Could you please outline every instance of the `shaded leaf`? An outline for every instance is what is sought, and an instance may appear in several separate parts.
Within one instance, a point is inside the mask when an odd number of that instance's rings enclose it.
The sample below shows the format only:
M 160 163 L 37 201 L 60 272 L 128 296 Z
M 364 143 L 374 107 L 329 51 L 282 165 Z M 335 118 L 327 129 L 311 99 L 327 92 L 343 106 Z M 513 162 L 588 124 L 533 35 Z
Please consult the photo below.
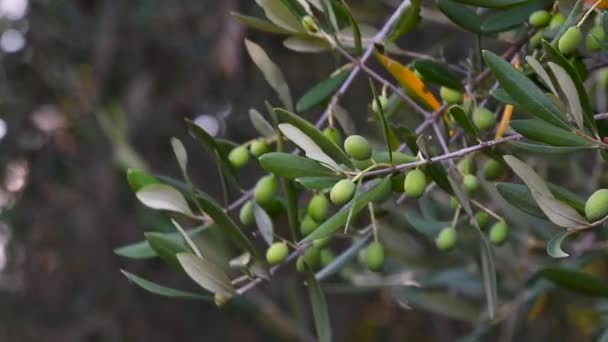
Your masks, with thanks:
M 521 184 L 507 183 L 496 183 L 496 187 L 501 196 L 510 204 L 523 211 L 538 218 L 547 219 L 541 209 L 539 208 L 527 187 Z
M 300 21 L 284 3 L 280 0 L 256 0 L 256 2 L 259 6 L 263 8 L 266 16 L 271 22 L 284 29 L 291 31 L 304 31 Z
M 525 3 L 530 0 L 453 0 L 459 3 L 480 7 L 495 8 L 502 8 L 514 6 L 520 4 Z
M 417 26 L 421 19 L 421 0 L 411 0 L 408 8 L 403 12 L 391 31 L 387 36 L 387 40 L 393 42 L 400 38 L 402 36 L 408 33 Z
M 143 259 L 154 258 L 158 256 L 156 252 L 151 247 L 147 240 L 134 243 L 124 246 L 118 248 L 114 250 L 115 254 L 128 258 L 135 259 Z M 182 239 L 178 233 L 157 233 L 162 235 L 165 239 L 169 239 L 175 243 L 179 243 Z M 205 229 L 202 227 L 197 228 L 186 231 L 189 236 L 193 236 L 203 231 Z
M 187 178 L 187 167 L 188 159 L 187 152 L 182 142 L 174 136 L 171 140 L 172 149 L 180 167 L 180 169 L 186 180 Z
M 232 297 L 236 292 L 228 276 L 219 267 L 203 258 L 191 253 L 179 253 L 177 256 L 178 261 L 188 276 L 204 289 L 227 298 Z
M 349 135 L 355 134 L 355 126 L 347 110 L 338 105 L 333 108 L 334 111 L 333 114 L 339 125 L 346 134 Z
M 463 86 L 459 78 L 454 75 L 447 67 L 441 64 L 428 60 L 418 60 L 414 62 L 413 67 L 416 71 L 422 75 L 424 81 L 433 83 L 453 89 L 462 90 Z
M 149 232 L 144 234 L 144 235 L 150 246 L 161 259 L 166 262 L 170 265 L 175 267 L 179 267 L 179 263 L 176 257 L 177 253 L 187 252 L 189 250 L 182 244 L 177 242 L 173 239 L 166 237 L 166 234 Z
M 538 0 L 536 1 L 519 1 L 520 5 L 501 11 L 494 15 L 484 19 L 481 26 L 481 30 L 485 33 L 496 33 L 506 31 L 514 28 L 528 21 L 530 14 L 537 10 L 545 8 L 551 5 L 555 1 L 551 0 Z
M 190 216 L 194 216 L 184 197 L 181 193 L 171 186 L 163 184 L 150 184 L 140 189 L 136 194 L 137 198 L 146 206 L 156 210 L 164 210 L 181 213 Z
M 213 299 L 211 296 L 207 295 L 184 291 L 166 287 L 145 279 L 134 274 L 128 272 L 124 270 L 120 271 L 132 282 L 143 289 L 151 293 L 162 296 L 167 297 L 185 299 L 192 299 L 212 301 Z
M 443 221 L 429 220 L 413 212 L 411 212 L 404 215 L 409 224 L 417 231 L 429 237 L 433 238 L 437 236 L 442 229 L 446 227 L 451 225 L 451 221 Z
M 577 231 L 564 231 L 557 234 L 551 238 L 546 247 L 547 252 L 551 257 L 558 258 L 564 258 L 570 255 L 564 252 L 561 246 L 566 237 L 575 233 Z
M 559 65 L 549 61 L 549 66 L 553 73 L 556 78 L 557 83 L 559 84 L 562 91 L 565 95 L 568 102 L 569 107 L 571 115 L 573 116 L 578 127 L 582 130 L 584 129 L 584 125 L 583 110 L 576 86 L 574 82 L 564 68 Z
M 449 108 L 449 111 L 452 116 L 460 125 L 468 136 L 474 139 L 478 139 L 479 135 L 476 127 L 469 116 L 462 107 L 455 105 Z
M 135 192 L 139 191 L 142 188 L 148 185 L 160 183 L 157 178 L 143 170 L 137 169 L 127 169 L 127 180 L 132 190 Z
M 274 240 L 274 226 L 272 220 L 263 208 L 256 204 L 253 204 L 253 210 L 254 216 L 258 229 L 264 240 L 268 245 L 272 244 Z
M 334 169 L 338 169 L 338 166 L 334 160 L 330 157 L 317 145 L 315 141 L 298 128 L 288 123 L 283 123 L 278 126 L 285 137 L 286 137 L 304 151 L 306 156 L 311 159 L 319 162 Z
M 547 267 L 538 271 L 537 275 L 547 279 L 559 286 L 586 295 L 600 297 L 608 297 L 608 285 L 605 281 L 585 272 L 569 268 L 555 267 Z
M 591 148 L 587 146 L 580 147 L 556 146 L 541 144 L 531 143 L 516 141 L 510 141 L 509 144 L 526 151 L 539 153 L 546 154 L 559 154 L 570 153 L 587 149 Z
M 304 177 L 328 177 L 335 178 L 337 173 L 323 166 L 317 162 L 311 159 L 291 154 L 280 152 L 271 152 L 263 155 L 259 158 L 261 166 L 267 171 L 289 179 L 294 179 Z
M 530 66 L 538 76 L 542 79 L 546 86 L 550 89 L 552 93 L 558 96 L 557 90 L 554 86 L 553 82 L 549 75 L 538 60 L 532 56 L 527 56 L 525 59 Z
M 312 177 L 304 176 L 306 177 L 301 177 L 294 179 L 299 183 L 307 189 L 312 190 L 322 190 L 331 188 L 336 183 L 343 178 L 337 177 Z
M 472 10 L 461 4 L 455 1 L 451 0 L 437 0 L 437 5 L 441 12 L 449 18 L 452 22 L 468 31 L 479 34 L 483 33 L 482 32 L 481 27 L 482 23 L 482 19 Z
M 253 108 L 249 110 L 249 117 L 252 124 L 258 133 L 267 138 L 274 137 L 275 132 L 271 124 L 264 118 L 262 114 L 257 111 L 257 110 Z
M 299 111 L 305 111 L 311 108 L 329 98 L 336 89 L 338 89 L 350 73 L 350 68 L 342 68 L 341 70 L 334 74 L 329 78 L 322 81 L 304 94 L 297 103 L 296 108 Z
M 267 21 L 254 17 L 234 12 L 231 12 L 232 16 L 240 22 L 245 25 L 254 29 L 266 32 L 277 34 L 291 34 L 295 31 L 289 29 L 289 30 Z
M 511 128 L 528 139 L 544 143 L 555 146 L 578 147 L 593 147 L 593 142 L 582 137 L 568 130 L 562 129 L 542 121 L 534 119 L 525 119 L 523 120 L 512 120 L 510 123 Z
M 292 36 L 287 38 L 283 41 L 283 45 L 287 48 L 293 51 L 303 53 L 317 53 L 326 51 L 331 49 L 331 45 L 324 39 L 316 37 L 310 36 Z
M 480 312 L 479 308 L 467 301 L 461 296 L 454 295 L 444 290 L 436 290 L 420 289 L 409 287 L 401 291 L 400 297 L 407 305 L 434 313 L 454 319 L 469 322 L 474 322 L 479 319 Z
M 318 341 L 325 342 L 332 342 L 332 335 L 330 318 L 325 297 L 316 279 L 314 274 L 309 267 L 306 267 L 306 280 L 308 287 L 308 291 L 310 299 L 317 332 Z

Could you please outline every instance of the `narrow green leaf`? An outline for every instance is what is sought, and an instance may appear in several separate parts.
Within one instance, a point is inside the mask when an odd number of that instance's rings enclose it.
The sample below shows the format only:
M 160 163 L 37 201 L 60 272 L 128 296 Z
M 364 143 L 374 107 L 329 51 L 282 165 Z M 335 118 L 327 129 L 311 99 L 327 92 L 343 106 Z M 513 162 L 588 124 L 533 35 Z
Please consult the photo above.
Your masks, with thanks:
M 322 190 L 331 188 L 336 183 L 343 178 L 337 177 L 312 177 L 304 176 L 306 177 L 301 177 L 294 179 L 299 183 L 307 189 L 312 190 Z
M 430 220 L 426 219 L 414 212 L 410 212 L 405 215 L 407 221 L 414 229 L 420 233 L 432 238 L 436 237 L 442 229 L 452 224 L 450 221 L 442 221 Z
M 525 119 L 521 120 L 514 120 L 509 123 L 512 129 L 529 139 L 555 146 L 574 147 L 585 147 L 590 148 L 594 146 L 592 142 L 568 130 L 565 130 L 536 119 Z
M 339 27 L 336 15 L 334 11 L 333 1 L 329 0 L 321 0 L 321 4 L 323 8 L 323 12 L 327 22 L 328 22 L 332 32 L 335 32 L 339 30 Z
M 401 15 L 397 22 L 387 37 L 387 41 L 394 42 L 402 36 L 407 34 L 417 26 L 421 19 L 421 0 L 411 0 L 410 5 Z
M 527 56 L 525 59 L 530 66 L 534 71 L 542 80 L 555 96 L 559 96 L 552 80 L 549 75 L 538 60 L 532 56 Z
M 596 297 L 608 297 L 608 283 L 597 277 L 582 271 L 568 268 L 556 267 L 547 267 L 538 271 L 538 276 L 545 278 L 557 285 L 564 288 L 583 294 Z
M 483 57 L 486 63 L 500 84 L 515 100 L 522 108 L 547 122 L 564 129 L 570 129 L 570 126 L 564 118 L 560 111 L 559 107 L 554 104 L 544 92 L 529 79 L 501 57 L 489 51 L 483 50 Z
M 137 169 L 127 169 L 127 180 L 132 190 L 135 192 L 139 191 L 142 188 L 148 185 L 157 184 L 160 182 L 157 178 L 143 170 Z
M 164 210 L 181 213 L 190 216 L 194 215 L 184 197 L 181 193 L 171 186 L 163 184 L 151 184 L 140 189 L 136 194 L 137 198 L 145 205 L 150 208 L 157 210 Z
M 505 89 L 501 87 L 497 87 L 490 92 L 490 95 L 497 100 L 501 102 L 506 104 L 510 104 L 516 106 L 518 106 L 517 101 L 507 93 Z
M 214 299 L 211 296 L 207 295 L 184 291 L 166 287 L 145 279 L 127 271 L 121 269 L 121 273 L 122 273 L 132 282 L 141 288 L 151 293 L 162 296 L 167 297 L 183 299 L 191 299 L 211 301 Z
M 182 142 L 176 137 L 171 138 L 171 143 L 174 154 L 178 162 L 181 171 L 184 177 L 184 179 L 188 179 L 187 170 L 188 159 L 187 152 Z
M 339 125 L 346 135 L 352 135 L 356 133 L 355 125 L 350 115 L 347 110 L 337 104 L 333 109 L 333 114 Z
M 351 168 L 353 167 L 352 161 L 344 151 L 314 126 L 312 124 L 298 116 L 288 111 L 279 108 L 275 108 L 274 111 L 281 122 L 288 123 L 298 128 L 317 144 L 322 150 L 325 153 L 334 160 Z
M 451 194 L 454 192 L 450 183 L 448 179 L 447 173 L 445 169 L 441 164 L 437 163 L 429 163 L 424 166 L 425 173 L 427 173 L 436 184 L 442 189 Z
M 339 211 L 324 222 L 320 226 L 305 238 L 301 241 L 304 242 L 317 240 L 331 235 L 335 231 L 345 225 L 352 205 L 352 214 L 357 215 L 362 209 L 366 208 L 367 204 L 382 198 L 391 190 L 391 182 L 390 177 L 385 177 L 368 190 L 360 194 L 356 200 L 345 206 Z
M 273 244 L 274 238 L 274 226 L 272 220 L 263 208 L 256 204 L 253 204 L 253 211 L 256 224 L 261 235 L 265 242 L 269 245 Z
M 501 196 L 510 204 L 523 211 L 529 214 L 542 219 L 547 219 L 541 209 L 539 208 L 527 187 L 521 184 L 507 183 L 496 183 L 496 187 Z
M 498 12 L 498 13 L 483 20 L 481 27 L 482 31 L 489 34 L 503 32 L 514 28 L 528 21 L 530 14 L 537 10 L 543 9 L 551 5 L 555 0 L 534 0 L 532 1 L 520 1 L 521 5 L 513 7 L 503 11 Z
M 373 113 L 385 141 L 386 147 L 388 154 L 390 164 L 393 164 L 393 158 L 392 151 L 394 148 L 391 143 L 391 136 L 389 132 L 390 128 L 386 119 L 384 111 L 383 105 L 379 97 L 379 95 L 371 78 L 369 78 L 369 82 L 372 93 L 373 99 L 375 103 L 377 110 Z
M 237 20 L 243 24 L 247 26 L 255 29 L 261 31 L 277 34 L 291 34 L 296 31 L 289 29 L 289 30 L 267 21 L 254 17 L 234 12 L 231 12 L 232 16 Z
M 583 110 L 582 106 L 575 83 L 566 71 L 566 70 L 559 65 L 549 61 L 549 66 L 553 73 L 562 91 L 566 97 L 569 106 L 570 112 L 574 118 L 576 123 L 580 130 L 584 130 L 584 125 Z
M 319 83 L 303 95 L 297 103 L 296 108 L 299 111 L 306 111 L 329 98 L 336 89 L 338 89 L 350 73 L 350 68 L 342 68 L 341 70 L 334 74 L 329 78 Z
M 293 125 L 287 123 L 283 123 L 278 125 L 280 132 L 305 152 L 306 157 L 307 157 L 331 168 L 337 170 L 339 165 L 321 149 L 314 140 L 301 130 Z
M 294 179 L 304 177 L 335 177 L 336 173 L 311 159 L 282 152 L 271 152 L 263 155 L 259 160 L 262 167 L 267 171 L 289 179 Z
M 468 136 L 476 140 L 480 137 L 479 136 L 477 129 L 473 123 L 470 117 L 463 108 L 457 105 L 449 107 L 449 111 L 452 116 L 460 125 Z
M 331 46 L 326 40 L 318 37 L 312 36 L 292 36 L 287 38 L 283 41 L 283 45 L 287 48 L 293 51 L 301 53 L 318 53 L 330 50 Z
M 561 245 L 565 239 L 567 237 L 577 232 L 575 231 L 564 231 L 557 234 L 551 238 L 546 247 L 548 255 L 554 258 L 564 258 L 570 255 L 564 252 Z
M 323 342 L 332 342 L 332 335 L 330 318 L 325 297 L 316 279 L 314 274 L 309 267 L 306 267 L 306 280 L 308 287 L 308 291 L 311 302 L 315 325 L 317 332 L 318 341 Z
M 257 110 L 253 108 L 249 110 L 249 117 L 252 124 L 258 133 L 267 138 L 274 137 L 276 133 L 275 132 L 271 124 L 264 118 L 262 114 L 257 111 Z
M 440 10 L 454 23 L 459 26 L 471 32 L 478 34 L 482 33 L 481 27 L 482 23 L 482 19 L 472 10 L 461 4 L 455 1 L 451 0 L 437 0 L 437 5 Z
M 555 146 L 543 144 L 530 143 L 517 141 L 510 141 L 509 144 L 526 151 L 545 154 L 563 154 L 575 152 L 592 148 L 587 146 L 579 147 L 559 146 Z
M 120 247 L 114 250 L 114 253 L 120 256 L 133 259 L 145 259 L 154 258 L 158 256 L 154 250 L 150 245 L 147 240 L 146 240 Z M 175 243 L 179 244 L 182 239 L 178 233 L 157 233 L 162 235 L 164 238 L 170 240 Z M 192 229 L 186 232 L 189 236 L 193 236 L 201 232 L 206 228 L 203 227 Z
M 428 60 L 418 60 L 414 62 L 413 67 L 417 72 L 421 74 L 425 82 L 433 83 L 453 89 L 462 90 L 463 86 L 459 78 L 454 75 L 447 67 L 441 64 Z
M 257 44 L 246 39 L 245 41 L 245 45 L 248 52 L 253 61 L 262 73 L 267 82 L 274 90 L 284 105 L 289 110 L 293 110 L 293 103 L 287 82 L 283 74 L 277 65 L 272 61 L 264 50 Z M 272 2 L 277 2 L 280 0 L 275 0 Z M 255 0 L 259 2 L 263 0 Z
M 480 7 L 495 8 L 504 8 L 513 6 L 525 3 L 531 0 L 453 0 L 459 3 Z
M 492 252 L 492 248 L 485 234 L 484 234 L 477 228 L 480 238 L 481 268 L 483 280 L 484 290 L 486 297 L 488 309 L 488 314 L 491 320 L 495 317 L 498 304 L 497 286 L 496 271 L 493 253 Z
M 187 252 L 189 250 L 182 244 L 177 242 L 173 239 L 168 238 L 165 234 L 159 233 L 149 232 L 144 234 L 144 235 L 150 246 L 161 259 L 170 265 L 174 267 L 178 267 L 180 266 L 176 256 L 177 253 Z
M 178 261 L 188 276 L 203 288 L 215 294 L 228 298 L 232 297 L 236 292 L 229 277 L 224 272 L 221 268 L 203 258 L 191 253 L 179 253 L 177 256 Z
M 350 8 L 345 1 L 340 2 L 336 2 L 335 5 L 342 10 L 342 11 L 346 16 L 349 22 L 352 33 L 353 41 L 353 47 L 354 45 L 356 55 L 361 55 L 363 52 L 362 37 L 361 30 L 357 21 L 354 17 Z
M 300 32 L 304 31 L 302 25 L 300 21 L 284 3 L 280 0 L 256 0 L 256 2 L 259 6 L 263 8 L 266 16 L 270 21 L 280 27 L 289 31 L 293 31 Z

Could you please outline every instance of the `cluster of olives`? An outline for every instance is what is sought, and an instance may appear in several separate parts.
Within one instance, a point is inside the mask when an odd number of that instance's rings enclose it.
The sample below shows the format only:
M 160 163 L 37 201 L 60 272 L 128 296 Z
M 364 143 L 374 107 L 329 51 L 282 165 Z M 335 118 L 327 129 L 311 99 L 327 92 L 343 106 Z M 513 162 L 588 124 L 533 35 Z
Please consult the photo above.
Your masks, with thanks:
M 446 251 L 452 250 L 456 244 L 458 239 L 458 235 L 455 226 L 447 226 L 441 230 L 435 239 L 435 244 L 439 250 Z M 490 227 L 488 235 L 490 242 L 498 246 L 502 245 L 507 240 L 509 231 L 507 223 L 503 220 L 499 220 Z M 480 211 L 473 217 L 477 223 L 482 229 L 490 223 L 490 217 L 486 211 Z
M 484 107 L 476 107 L 473 111 L 471 115 L 472 120 L 474 125 L 481 131 L 486 131 L 491 129 L 495 126 L 496 122 L 496 118 L 493 112 L 488 109 Z M 464 98 L 463 94 L 460 91 L 443 86 L 440 89 L 440 96 L 443 101 L 449 105 L 453 105 L 462 103 Z

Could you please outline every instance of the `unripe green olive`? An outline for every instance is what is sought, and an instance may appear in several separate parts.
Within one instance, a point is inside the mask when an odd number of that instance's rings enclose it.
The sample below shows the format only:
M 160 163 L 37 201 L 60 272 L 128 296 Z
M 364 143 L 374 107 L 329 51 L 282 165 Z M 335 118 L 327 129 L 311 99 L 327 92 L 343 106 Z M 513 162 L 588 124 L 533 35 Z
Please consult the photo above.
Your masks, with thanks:
M 457 168 L 459 172 L 463 175 L 469 174 L 473 174 L 475 173 L 477 168 L 475 162 L 473 158 L 465 158 L 460 160 L 457 164 Z
M 306 236 L 313 232 L 319 225 L 319 224 L 308 215 L 306 215 L 300 224 L 300 231 L 303 236 Z
M 543 29 L 537 31 L 530 37 L 529 42 L 529 46 L 532 48 L 536 48 L 540 46 L 542 42 L 544 31 Z
M 468 194 L 472 194 L 478 190 L 480 186 L 478 178 L 476 176 L 469 174 L 470 175 L 465 175 L 463 178 L 463 184 L 464 188 Z
M 488 224 L 490 220 L 490 217 L 488 213 L 484 211 L 481 211 L 477 213 L 474 215 L 475 222 L 476 221 L 480 228 L 482 228 Z
M 442 100 L 448 104 L 457 104 L 461 102 L 463 98 L 463 94 L 459 91 L 457 90 L 443 86 L 441 87 L 440 88 L 440 96 Z
M 320 251 L 320 263 L 322 267 L 324 267 L 328 265 L 333 261 L 334 257 L 335 257 L 333 252 L 329 248 L 325 248 Z
M 368 269 L 372 271 L 378 271 L 382 270 L 384 263 L 384 248 L 382 244 L 378 241 L 374 241 L 369 244 L 365 250 L 365 263 Z
M 604 86 L 604 87 L 608 87 L 608 67 L 606 67 L 601 69 L 600 69 L 597 74 L 597 78 L 598 82 Z
M 563 14 L 559 13 L 558 13 L 554 15 L 553 16 L 550 21 L 549 24 L 548 28 L 551 30 L 559 29 L 564 23 L 566 20 L 565 16 Z
M 493 159 L 490 159 L 484 164 L 483 169 L 483 175 L 485 179 L 490 180 L 495 180 L 499 178 L 502 174 L 503 170 L 501 163 Z
M 406 176 L 404 182 L 404 191 L 405 195 L 411 198 L 419 198 L 424 194 L 426 186 L 426 176 L 420 169 L 416 169 L 409 172 Z
M 534 12 L 529 16 L 529 23 L 535 27 L 538 28 L 546 26 L 550 21 L 552 19 L 551 15 L 548 11 L 544 10 L 538 10 Z
M 248 163 L 249 159 L 249 153 L 246 147 L 242 146 L 238 146 L 231 150 L 229 154 L 228 155 L 228 159 L 231 165 L 235 168 L 240 168 L 244 166 Z
M 254 188 L 254 198 L 257 203 L 261 205 L 265 205 L 270 203 L 273 199 L 278 187 L 277 181 L 274 175 L 267 175 L 258 180 Z
M 323 132 L 323 133 L 326 137 L 337 145 L 339 146 L 342 144 L 341 141 L 342 139 L 339 130 L 333 127 L 327 127 Z
M 320 248 L 322 248 L 328 245 L 331 240 L 331 236 L 326 236 L 326 237 L 319 239 L 314 240 L 313 243 L 313 247 Z
M 494 127 L 496 123 L 496 118 L 492 111 L 484 107 L 477 107 L 473 112 L 472 116 L 473 122 L 477 128 L 483 131 L 490 129 Z
M 601 189 L 594 192 L 588 199 L 585 205 L 585 214 L 587 218 L 592 222 L 599 220 L 603 218 L 608 215 L 608 189 Z
M 222 307 L 227 304 L 230 300 L 230 298 L 217 293 L 215 293 L 214 296 L 214 302 L 217 307 Z
M 458 209 L 456 208 L 460 207 L 460 203 L 458 199 L 456 197 L 452 196 L 450 198 L 450 207 L 453 209 Z
M 336 205 L 342 205 L 350 201 L 354 195 L 356 189 L 356 185 L 352 180 L 348 179 L 343 179 L 336 183 L 332 188 L 330 192 L 330 198 L 332 202 Z
M 349 156 L 356 160 L 366 160 L 370 158 L 372 153 L 371 147 L 367 139 L 359 135 L 352 135 L 347 137 L 344 143 L 344 148 Z
M 499 245 L 503 244 L 506 240 L 508 236 L 508 227 L 506 223 L 506 222 L 501 220 L 501 221 L 496 222 L 491 228 L 489 234 L 489 239 L 493 244 L 498 245 Z
M 398 173 L 400 174 L 396 174 L 391 177 L 391 187 L 393 192 L 398 193 L 402 193 L 404 192 L 404 188 L 405 174 L 403 173 Z
M 304 254 L 299 257 L 296 262 L 296 267 L 297 271 L 302 272 L 304 271 L 304 262 L 312 269 L 316 269 L 319 264 L 320 260 L 320 252 L 319 248 L 313 247 L 309 247 L 304 253 Z
M 307 15 L 303 17 L 302 17 L 301 21 L 302 25 L 306 31 L 311 33 L 315 33 L 318 31 L 318 27 L 314 18 L 308 15 Z
M 606 39 L 606 34 L 601 26 L 594 26 L 588 31 L 586 38 L 586 47 L 588 51 L 595 52 L 602 50 L 602 45 Z
M 378 100 L 374 99 L 372 101 L 372 111 L 375 112 L 379 112 L 378 105 L 378 101 L 379 101 L 383 112 L 385 112 L 388 104 L 388 98 L 384 95 L 380 95 L 379 97 L 378 95 Z
M 284 242 L 277 242 L 268 247 L 266 254 L 266 258 L 267 262 L 271 265 L 279 264 L 287 257 L 288 253 L 288 245 Z
M 324 194 L 319 193 L 312 197 L 308 205 L 307 212 L 315 221 L 320 222 L 324 221 L 327 217 L 329 212 L 329 207 L 330 203 L 329 202 Z
M 457 241 L 457 233 L 454 227 L 449 226 L 442 229 L 436 238 L 435 243 L 438 249 L 445 251 L 451 250 L 455 245 Z
M 563 35 L 560 39 L 558 43 L 558 47 L 560 52 L 565 55 L 569 55 L 576 51 L 578 47 L 582 43 L 583 35 L 581 29 L 575 26 L 569 28 Z
M 251 201 L 247 201 L 241 208 L 239 212 L 239 218 L 241 223 L 246 226 L 250 225 L 254 222 L 253 205 Z
M 255 141 L 251 143 L 250 147 L 250 151 L 253 156 L 258 157 L 268 152 L 269 152 L 269 146 L 266 142 L 266 141 L 260 139 Z

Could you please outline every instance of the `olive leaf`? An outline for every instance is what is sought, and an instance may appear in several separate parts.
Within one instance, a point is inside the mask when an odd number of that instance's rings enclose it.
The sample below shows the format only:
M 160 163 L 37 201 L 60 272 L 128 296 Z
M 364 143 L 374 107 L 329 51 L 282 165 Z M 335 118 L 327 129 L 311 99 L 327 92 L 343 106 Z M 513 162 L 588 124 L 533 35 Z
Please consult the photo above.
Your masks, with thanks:
M 350 67 L 343 67 L 329 78 L 322 81 L 316 85 L 303 95 L 297 103 L 295 108 L 299 111 L 306 111 L 330 97 L 335 90 L 343 83 L 350 73 Z
M 145 290 L 151 293 L 162 296 L 167 297 L 185 299 L 191 299 L 211 301 L 213 299 L 211 296 L 202 294 L 179 290 L 164 286 L 148 280 L 131 273 L 121 269 L 121 273 L 126 276 L 125 277 L 136 285 Z
M 158 184 L 160 182 L 157 178 L 143 170 L 137 169 L 131 169 L 131 168 L 127 170 L 127 180 L 131 189 L 135 192 L 139 191 L 142 188 L 148 185 L 154 184 Z
M 481 29 L 482 19 L 472 10 L 454 0 L 437 0 L 437 5 L 440 11 L 444 13 L 453 23 L 471 32 L 479 34 L 483 33 Z
M 253 211 L 256 224 L 261 235 L 265 242 L 269 245 L 273 244 L 274 238 L 274 226 L 271 218 L 263 208 L 256 204 L 253 204 Z
M 286 29 L 271 22 L 261 19 L 255 17 L 249 16 L 239 13 L 231 13 L 234 18 L 243 24 L 252 28 L 262 31 L 277 34 L 292 34 L 295 32 L 290 29 Z
M 136 194 L 136 197 L 145 205 L 150 208 L 158 210 L 164 210 L 181 213 L 190 216 L 194 216 L 186 200 L 182 194 L 174 188 L 168 185 L 162 184 L 151 184 L 141 188 Z
M 551 238 L 546 247 L 547 252 L 551 257 L 558 258 L 564 258 L 569 256 L 569 253 L 564 252 L 561 245 L 566 238 L 573 234 L 577 231 L 564 231 L 557 234 Z
M 525 3 L 530 0 L 453 0 L 456 2 L 464 4 L 469 5 L 480 7 L 495 8 L 505 8 L 514 6 Z
M 326 51 L 331 49 L 331 45 L 329 44 L 327 40 L 318 37 L 310 36 L 292 36 L 287 38 L 283 41 L 283 45 L 287 48 L 293 51 L 303 53 L 317 53 Z
M 144 234 L 144 235 L 150 246 L 161 259 L 170 265 L 175 267 L 179 267 L 179 263 L 175 255 L 182 252 L 186 252 L 189 250 L 183 244 L 178 242 L 173 239 L 166 237 L 165 234 L 152 232 L 148 232 Z
M 574 118 L 577 125 L 579 129 L 584 130 L 584 123 L 583 110 L 582 106 L 575 83 L 569 75 L 564 68 L 557 64 L 550 61 L 548 64 L 555 77 L 558 84 L 559 84 L 562 91 L 565 95 L 569 106 L 570 112 Z
M 533 56 L 527 56 L 525 59 L 528 64 L 541 79 L 545 84 L 551 91 L 555 96 L 559 96 L 558 95 L 557 91 L 549 75 L 543 67 L 541 63 Z
M 323 342 L 332 342 L 332 335 L 330 319 L 326 300 L 321 288 L 313 273 L 306 264 L 306 280 L 308 287 L 308 291 L 312 307 L 313 314 L 315 322 L 315 326 L 317 331 L 318 341 Z
M 236 292 L 229 277 L 224 272 L 224 271 L 214 264 L 201 257 L 191 253 L 178 253 L 177 258 L 180 264 L 188 276 L 203 288 L 215 294 L 228 298 L 232 297 Z
M 262 114 L 257 111 L 257 110 L 253 108 L 249 110 L 249 117 L 252 124 L 258 133 L 267 138 L 275 137 L 275 132 L 271 124 L 264 118 Z
M 278 125 L 279 128 L 282 134 L 303 150 L 308 158 L 315 160 L 336 170 L 338 169 L 338 164 L 325 153 L 323 151 L 312 139 L 298 128 L 288 123 L 283 123 Z
M 288 179 L 294 179 L 304 177 L 329 177 L 334 178 L 336 177 L 336 173 L 330 169 L 320 164 L 315 160 L 287 153 L 279 152 L 272 152 L 262 155 L 259 159 L 261 166 L 267 171 Z
M 545 8 L 551 5 L 555 1 L 551 0 L 533 0 L 526 2 L 521 1 L 516 5 L 489 17 L 485 18 L 482 23 L 481 28 L 482 31 L 487 34 L 502 32 L 512 29 L 528 21 L 530 14 L 537 10 Z
M 255 0 L 258 5 L 264 10 L 266 16 L 271 22 L 280 27 L 289 31 L 294 32 L 303 32 L 304 30 L 301 23 L 298 19 L 286 5 L 280 0 Z

